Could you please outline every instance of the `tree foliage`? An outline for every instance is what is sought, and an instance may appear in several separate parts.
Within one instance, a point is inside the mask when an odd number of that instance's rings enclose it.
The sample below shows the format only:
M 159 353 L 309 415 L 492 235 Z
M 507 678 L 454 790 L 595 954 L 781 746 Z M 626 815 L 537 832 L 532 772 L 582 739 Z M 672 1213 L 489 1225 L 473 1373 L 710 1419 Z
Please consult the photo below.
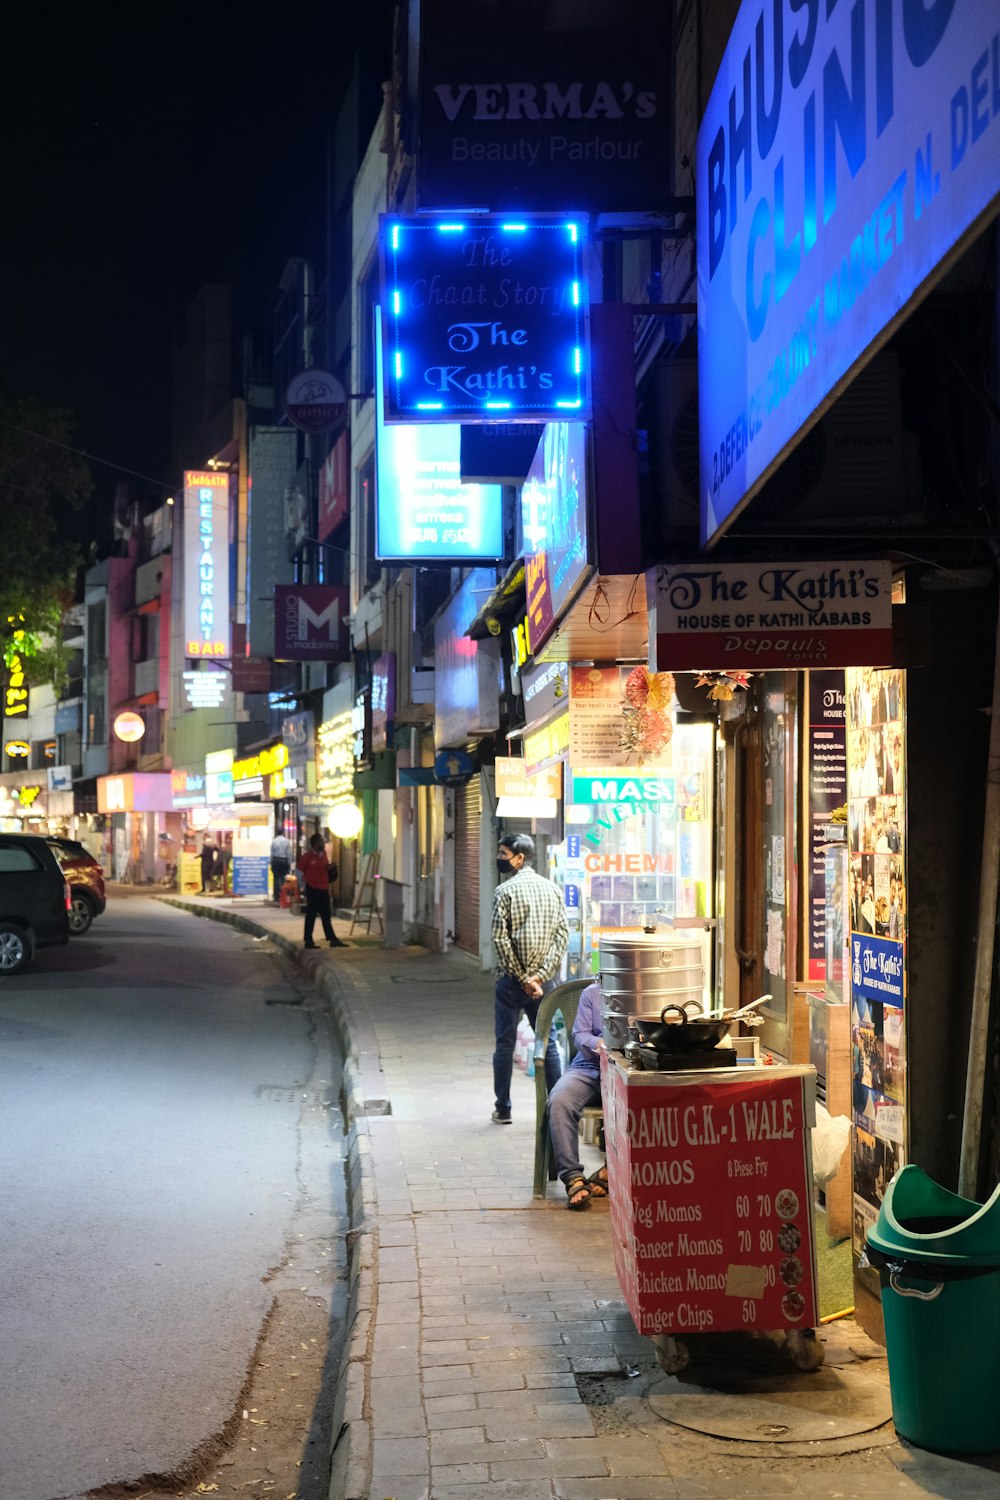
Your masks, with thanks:
M 6 663 L 17 653 L 29 683 L 60 682 L 67 666 L 61 638 L 62 618 L 73 599 L 76 574 L 83 560 L 77 543 L 67 533 L 69 520 L 91 494 L 94 485 L 86 462 L 73 451 L 74 419 L 70 412 L 33 400 L 0 397 L 0 636 Z

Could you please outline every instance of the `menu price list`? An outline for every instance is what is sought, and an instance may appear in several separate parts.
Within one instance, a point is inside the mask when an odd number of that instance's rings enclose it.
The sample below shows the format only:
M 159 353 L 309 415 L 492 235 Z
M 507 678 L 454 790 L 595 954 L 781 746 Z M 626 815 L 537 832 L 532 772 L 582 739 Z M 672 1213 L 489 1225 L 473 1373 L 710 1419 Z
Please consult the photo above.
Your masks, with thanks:
M 605 1122 L 615 1263 L 620 1286 L 639 1333 L 651 1335 L 808 1328 L 817 1321 L 811 1210 L 811 1171 L 805 1100 L 806 1079 L 802 1074 L 716 1082 L 636 1083 L 637 1075 L 607 1058 L 602 1062 Z

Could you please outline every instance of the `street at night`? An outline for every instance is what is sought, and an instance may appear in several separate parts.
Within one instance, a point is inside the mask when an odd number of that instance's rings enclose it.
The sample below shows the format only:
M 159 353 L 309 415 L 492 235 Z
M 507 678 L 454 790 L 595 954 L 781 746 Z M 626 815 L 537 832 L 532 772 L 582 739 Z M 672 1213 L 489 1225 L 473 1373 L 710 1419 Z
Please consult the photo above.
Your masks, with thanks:
M 159 1477 L 203 1479 L 208 1459 L 249 1466 L 246 1479 L 288 1472 L 283 1494 L 326 1495 L 326 1486 L 309 1489 L 310 1451 L 326 1474 L 328 1434 L 313 1447 L 310 1432 L 331 1348 L 336 1349 L 344 1225 L 338 1066 L 324 1005 L 306 990 L 271 946 L 147 898 L 115 898 L 87 937 L 40 953 L 31 972 L 3 983 L 0 1004 L 0 1375 L 4 1413 L 0 1447 L 0 1492 L 5 1500 L 53 1500 L 114 1483 Z M 289 1349 L 282 1346 L 282 1325 L 297 1329 Z

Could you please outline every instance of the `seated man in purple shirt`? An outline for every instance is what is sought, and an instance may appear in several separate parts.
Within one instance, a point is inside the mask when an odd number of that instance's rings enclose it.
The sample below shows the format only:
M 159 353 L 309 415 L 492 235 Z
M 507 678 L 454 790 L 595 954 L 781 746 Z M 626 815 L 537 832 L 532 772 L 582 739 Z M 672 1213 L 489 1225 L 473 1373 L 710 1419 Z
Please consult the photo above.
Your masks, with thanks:
M 607 1168 L 603 1166 L 588 1178 L 579 1160 L 579 1121 L 584 1108 L 601 1103 L 600 1070 L 597 1049 L 602 1039 L 603 1023 L 603 991 L 596 981 L 580 994 L 572 1035 L 576 1052 L 571 1063 L 551 1091 L 548 1102 L 551 1140 L 558 1173 L 567 1190 L 569 1208 L 576 1210 L 586 1208 L 591 1198 L 607 1197 Z

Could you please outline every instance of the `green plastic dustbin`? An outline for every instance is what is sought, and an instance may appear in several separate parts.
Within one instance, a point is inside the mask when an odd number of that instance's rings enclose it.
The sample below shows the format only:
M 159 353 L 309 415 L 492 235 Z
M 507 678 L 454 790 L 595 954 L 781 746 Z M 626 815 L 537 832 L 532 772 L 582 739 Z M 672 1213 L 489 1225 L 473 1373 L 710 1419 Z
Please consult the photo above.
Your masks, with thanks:
M 938 1452 L 1000 1452 L 1000 1188 L 982 1205 L 940 1188 L 916 1165 L 907 1165 L 889 1183 L 876 1225 L 867 1235 L 868 1258 L 880 1275 L 893 1417 L 898 1434 L 916 1444 Z

